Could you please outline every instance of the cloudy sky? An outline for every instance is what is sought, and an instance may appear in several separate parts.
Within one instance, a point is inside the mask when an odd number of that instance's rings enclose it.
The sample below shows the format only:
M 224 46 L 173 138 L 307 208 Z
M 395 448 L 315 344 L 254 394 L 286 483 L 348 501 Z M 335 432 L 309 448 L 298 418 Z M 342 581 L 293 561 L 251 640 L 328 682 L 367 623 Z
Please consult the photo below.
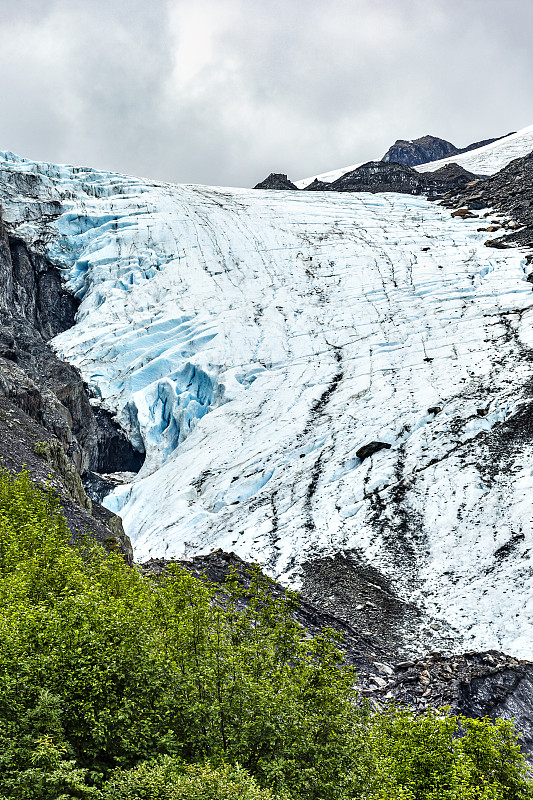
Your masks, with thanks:
M 0 148 L 34 159 L 91 166 L 163 180 L 237 186 L 251 186 L 271 172 L 286 172 L 293 180 L 382 155 L 396 138 L 413 138 L 430 132 L 461 145 L 533 124 L 533 3 L 529 0 L 227 0 L 0 0 L 0 63 L 1 75 Z

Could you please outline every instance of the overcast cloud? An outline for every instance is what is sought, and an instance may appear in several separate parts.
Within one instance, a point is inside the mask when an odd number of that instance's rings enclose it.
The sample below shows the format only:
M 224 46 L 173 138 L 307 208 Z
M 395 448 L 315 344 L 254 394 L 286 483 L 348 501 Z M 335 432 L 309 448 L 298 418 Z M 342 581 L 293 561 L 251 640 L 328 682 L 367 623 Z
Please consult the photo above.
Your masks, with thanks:
M 272 171 L 287 172 L 293 180 L 352 163 L 381 157 L 396 138 L 414 138 L 430 132 L 461 145 L 533 124 L 533 2 L 525 0 L 219 0 L 0 0 L 0 65 L 1 73 L 0 148 L 34 159 L 86 165 L 163 180 L 238 186 L 251 186 Z

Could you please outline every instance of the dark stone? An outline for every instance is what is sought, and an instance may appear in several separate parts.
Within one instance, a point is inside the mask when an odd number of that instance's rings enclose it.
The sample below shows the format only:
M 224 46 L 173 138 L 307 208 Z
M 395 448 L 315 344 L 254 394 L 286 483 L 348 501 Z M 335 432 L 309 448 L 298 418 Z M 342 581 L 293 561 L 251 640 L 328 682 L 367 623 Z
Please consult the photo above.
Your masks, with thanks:
M 60 440 L 73 464 L 80 473 L 90 470 L 107 472 L 118 471 L 138 471 L 144 460 L 144 455 L 135 451 L 109 413 L 101 411 L 94 412 L 89 400 L 86 387 L 78 370 L 60 359 L 48 344 L 49 339 L 73 326 L 79 302 L 64 287 L 59 270 L 42 255 L 31 250 L 20 238 L 9 236 L 0 216 L 0 355 L 3 359 L 0 370 L 0 392 Z
M 427 409 L 428 413 L 436 415 L 442 411 L 442 408 L 438 406 L 434 406 L 436 407 L 431 407 Z
M 420 173 L 410 167 L 401 164 L 380 162 L 369 162 L 345 174 L 331 183 L 324 183 L 316 179 L 306 187 L 306 191 L 376 192 L 396 192 L 415 195 L 424 195 L 431 199 L 443 198 L 452 188 L 460 189 L 476 179 L 475 175 L 456 165 L 448 165 L 433 173 Z
M 514 160 L 497 173 L 472 187 L 467 186 L 461 190 L 452 192 L 448 198 L 443 201 L 445 205 L 457 208 L 458 204 L 470 208 L 484 207 L 493 209 L 500 215 L 509 219 L 504 225 L 508 232 L 497 240 L 487 241 L 487 246 L 501 248 L 506 244 L 527 247 L 533 247 L 533 152 L 528 155 Z
M 504 242 L 499 239 L 495 239 L 493 240 L 488 240 L 484 242 L 485 246 L 497 249 L 508 249 L 513 246 Z
M 498 669 L 461 682 L 458 688 L 457 709 L 468 717 L 480 717 L 488 716 L 494 720 L 498 718 L 512 719 L 521 736 L 521 743 L 526 753 L 533 754 L 533 716 L 531 712 L 533 705 L 533 664 L 525 662 L 503 665 Z
M 43 487 L 52 488 L 58 495 L 73 541 L 87 535 L 95 539 L 108 549 L 115 549 L 123 554 L 128 563 L 132 563 L 133 554 L 130 540 L 124 532 L 120 518 L 90 500 L 84 491 L 79 474 L 68 457 L 60 441 L 47 429 L 0 392 L 0 466 L 13 473 L 19 473 L 25 468 L 35 482 Z
M 96 472 L 88 471 L 83 475 L 83 485 L 86 492 L 93 502 L 101 503 L 106 496 L 115 489 L 117 484 L 113 481 Z
M 97 424 L 98 456 L 96 471 L 105 473 L 120 472 L 138 472 L 144 463 L 145 454 L 134 449 L 122 430 L 117 425 L 111 413 L 104 408 L 96 407 L 93 411 Z
M 392 444 L 377 441 L 373 441 L 363 446 L 356 451 L 356 456 L 362 461 L 383 449 L 390 449 Z
M 510 135 L 506 135 L 473 143 L 464 148 L 459 148 L 447 141 L 431 135 L 427 135 L 414 140 L 397 140 L 389 149 L 382 159 L 385 162 L 392 162 L 399 163 L 409 166 L 416 166 L 467 152 L 484 146 Z
M 271 173 L 266 179 L 254 186 L 254 189 L 284 190 L 298 190 L 295 184 L 292 183 L 288 178 L 286 174 L 281 174 Z
M 427 135 L 411 141 L 399 139 L 392 145 L 382 159 L 383 162 L 391 162 L 403 164 L 409 166 L 414 166 L 437 160 L 458 154 L 459 150 L 452 143 L 434 136 Z

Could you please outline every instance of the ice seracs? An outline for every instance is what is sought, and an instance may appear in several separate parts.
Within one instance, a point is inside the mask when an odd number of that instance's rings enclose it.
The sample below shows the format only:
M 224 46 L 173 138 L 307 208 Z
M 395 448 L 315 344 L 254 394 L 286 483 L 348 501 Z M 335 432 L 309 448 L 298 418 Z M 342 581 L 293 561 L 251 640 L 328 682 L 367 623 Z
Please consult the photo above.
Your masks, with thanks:
M 146 449 L 146 462 L 138 477 L 106 498 L 108 506 L 122 515 L 138 559 L 199 553 L 220 547 L 264 564 L 272 574 L 296 585 L 303 560 L 348 551 L 389 578 L 396 593 L 461 631 L 474 648 L 496 647 L 518 655 L 532 656 L 533 588 L 533 448 L 526 434 L 533 375 L 533 294 L 526 278 L 526 254 L 514 249 L 499 251 L 485 247 L 478 219 L 453 219 L 448 210 L 413 196 L 274 192 L 160 184 L 88 170 L 37 164 L 6 155 L 0 163 L 5 212 L 14 230 L 46 249 L 48 256 L 64 268 L 67 282 L 82 300 L 76 326 L 54 340 L 59 353 L 79 367 L 96 395 L 116 414 L 137 446 Z M 356 452 L 372 441 L 388 445 L 361 461 Z M 44 218 L 39 208 L 56 209 Z

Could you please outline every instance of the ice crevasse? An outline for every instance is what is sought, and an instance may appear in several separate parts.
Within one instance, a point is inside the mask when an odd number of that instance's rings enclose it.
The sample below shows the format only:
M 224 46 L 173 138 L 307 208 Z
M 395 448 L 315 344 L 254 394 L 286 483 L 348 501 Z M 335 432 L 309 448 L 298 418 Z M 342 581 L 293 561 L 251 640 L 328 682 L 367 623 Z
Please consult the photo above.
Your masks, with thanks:
M 448 210 L 423 199 L 400 195 L 272 192 L 157 183 L 93 170 L 34 163 L 6 153 L 0 159 L 4 215 L 13 231 L 42 247 L 64 272 L 66 284 L 82 300 L 75 326 L 53 342 L 62 357 L 75 364 L 103 405 L 114 412 L 135 445 L 147 454 L 140 474 L 106 498 L 107 506 L 121 514 L 139 561 L 151 556 L 180 557 L 221 547 L 262 563 L 270 574 L 296 586 L 302 561 L 338 552 L 353 553 L 391 580 L 397 594 L 461 630 L 475 648 L 496 647 L 521 656 L 533 657 L 533 439 L 527 435 L 533 373 L 533 295 L 523 251 L 487 249 L 477 219 L 453 220 Z M 388 445 L 361 461 L 356 452 L 370 441 Z

